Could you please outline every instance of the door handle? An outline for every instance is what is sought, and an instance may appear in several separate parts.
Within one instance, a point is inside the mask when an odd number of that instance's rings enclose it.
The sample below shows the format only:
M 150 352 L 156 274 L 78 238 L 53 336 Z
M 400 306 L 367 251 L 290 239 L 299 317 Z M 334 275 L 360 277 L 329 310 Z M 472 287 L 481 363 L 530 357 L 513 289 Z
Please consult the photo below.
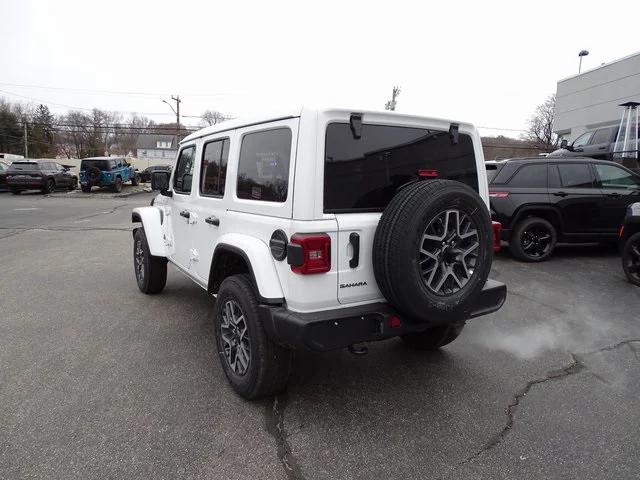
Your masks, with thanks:
M 564 197 L 568 195 L 568 193 L 563 191 L 557 191 L 559 192 L 554 192 L 553 195 L 556 196 Z
M 190 212 L 186 210 L 184 210 L 180 212 L 180 216 L 185 217 L 183 218 L 189 219 L 190 217 Z
M 359 263 L 360 238 L 360 237 L 356 232 L 352 232 L 349 237 L 349 242 L 353 248 L 353 255 L 349 262 L 350 268 L 354 268 L 358 267 Z
M 212 216 L 205 218 L 205 222 L 208 224 L 216 226 L 219 226 L 220 222 L 218 217 Z
M 616 192 L 612 192 L 614 193 L 610 193 L 606 194 L 606 196 L 614 198 L 617 198 L 621 196 L 621 194 Z

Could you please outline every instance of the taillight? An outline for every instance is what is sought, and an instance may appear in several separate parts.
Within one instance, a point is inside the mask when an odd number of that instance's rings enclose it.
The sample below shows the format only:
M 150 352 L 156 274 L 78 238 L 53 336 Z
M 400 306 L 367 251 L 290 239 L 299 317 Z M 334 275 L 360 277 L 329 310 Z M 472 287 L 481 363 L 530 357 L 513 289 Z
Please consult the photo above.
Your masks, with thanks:
M 509 194 L 509 192 L 501 191 L 489 191 L 489 197 L 498 198 L 504 198 L 508 196 Z
M 325 233 L 311 233 L 309 234 L 294 234 L 291 238 L 291 243 L 300 246 L 302 250 L 302 254 L 299 262 L 291 265 L 292 272 L 302 274 L 311 274 L 328 272 L 331 268 L 331 237 Z
M 492 221 L 493 233 L 493 248 L 494 252 L 499 252 L 501 249 L 501 231 L 502 227 L 500 222 L 494 221 Z
M 623 237 L 624 233 L 624 225 L 621 225 L 621 226 L 619 230 L 619 237 Z
M 419 169 L 418 174 L 419 178 L 436 178 L 440 175 L 439 174 L 437 170 L 429 169 Z

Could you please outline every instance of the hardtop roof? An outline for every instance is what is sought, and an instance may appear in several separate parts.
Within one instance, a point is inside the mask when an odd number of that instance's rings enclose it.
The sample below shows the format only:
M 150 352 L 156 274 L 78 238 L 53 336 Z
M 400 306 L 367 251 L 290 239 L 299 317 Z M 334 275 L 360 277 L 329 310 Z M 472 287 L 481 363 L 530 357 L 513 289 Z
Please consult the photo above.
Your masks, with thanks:
M 350 112 L 363 114 L 365 123 L 367 114 L 384 115 L 394 119 L 397 121 L 404 118 L 409 119 L 413 119 L 418 118 L 458 124 L 473 127 L 469 122 L 462 122 L 454 120 L 410 114 L 399 113 L 390 111 L 382 110 L 381 111 L 350 108 L 329 108 L 307 107 L 299 107 L 279 112 L 252 117 L 234 119 L 210 126 L 204 128 L 192 133 L 183 139 L 180 143 L 185 143 L 212 134 L 265 123 L 286 119 L 300 117 L 304 111 L 311 113 L 338 112 L 350 113 Z

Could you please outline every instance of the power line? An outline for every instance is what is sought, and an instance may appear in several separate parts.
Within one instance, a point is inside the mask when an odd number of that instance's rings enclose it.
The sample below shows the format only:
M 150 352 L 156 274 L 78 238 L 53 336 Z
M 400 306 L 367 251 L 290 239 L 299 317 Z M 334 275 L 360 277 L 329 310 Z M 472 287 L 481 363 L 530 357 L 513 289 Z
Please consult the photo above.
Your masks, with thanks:
M 63 107 L 75 110 L 92 111 L 96 108 L 88 108 L 53 102 L 19 94 L 18 94 L 4 90 L 0 90 L 0 93 L 26 99 L 32 101 L 48 105 Z M 116 113 L 122 113 L 132 115 L 143 115 L 156 116 L 160 115 L 165 116 L 169 115 L 173 116 L 173 114 L 166 112 L 153 112 L 155 113 L 147 112 L 124 111 L 114 110 L 108 110 Z M 194 118 L 203 118 L 200 116 L 188 116 Z
M 31 126 L 54 127 L 67 127 L 90 128 L 113 129 L 136 130 L 151 130 L 166 131 L 173 130 L 174 126 L 161 126 L 155 125 L 146 127 L 138 126 L 130 126 L 119 124 L 104 124 L 100 125 L 88 124 L 76 124 L 58 123 L 48 124 L 40 122 L 33 122 L 21 120 L 18 120 L 17 123 L 22 124 L 26 123 Z M 197 131 L 201 128 L 197 127 L 192 127 L 182 126 L 181 130 L 190 132 Z M 173 135 L 172 133 L 167 135 Z
M 0 82 L 0 85 L 25 88 L 30 88 L 51 90 L 58 91 L 66 91 L 80 93 L 113 95 L 159 97 L 167 96 L 170 94 L 166 92 L 160 93 L 128 91 L 104 90 L 99 90 L 76 88 L 39 85 L 14 83 Z M 227 92 L 223 93 L 190 93 L 186 96 L 207 96 L 211 97 L 224 96 L 230 94 Z

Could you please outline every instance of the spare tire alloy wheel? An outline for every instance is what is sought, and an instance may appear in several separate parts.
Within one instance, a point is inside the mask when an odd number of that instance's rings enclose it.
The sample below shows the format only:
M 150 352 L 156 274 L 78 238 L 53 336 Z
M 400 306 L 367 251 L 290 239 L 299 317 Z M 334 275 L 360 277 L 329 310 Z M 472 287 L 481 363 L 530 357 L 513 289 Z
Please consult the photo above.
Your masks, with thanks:
M 221 332 L 221 342 L 225 359 L 232 371 L 239 376 L 245 375 L 249 367 L 251 360 L 251 350 L 249 333 L 244 315 L 240 306 L 235 300 L 226 300 L 222 313 Z
M 376 281 L 385 298 L 409 321 L 425 322 L 434 326 L 464 322 L 472 308 L 489 275 L 493 255 L 491 225 L 488 209 L 478 193 L 463 183 L 450 180 L 427 180 L 408 185 L 399 190 L 384 211 L 377 227 L 373 247 L 373 264 Z
M 92 167 L 87 171 L 87 175 L 89 180 L 92 184 L 96 184 L 99 180 L 100 179 L 101 171 L 98 167 Z
M 426 287 L 437 295 L 449 295 L 457 292 L 467 284 L 474 272 L 480 247 L 478 235 L 478 229 L 474 220 L 462 211 L 455 209 L 449 209 L 439 213 L 427 226 L 423 234 L 419 254 L 423 280 Z

